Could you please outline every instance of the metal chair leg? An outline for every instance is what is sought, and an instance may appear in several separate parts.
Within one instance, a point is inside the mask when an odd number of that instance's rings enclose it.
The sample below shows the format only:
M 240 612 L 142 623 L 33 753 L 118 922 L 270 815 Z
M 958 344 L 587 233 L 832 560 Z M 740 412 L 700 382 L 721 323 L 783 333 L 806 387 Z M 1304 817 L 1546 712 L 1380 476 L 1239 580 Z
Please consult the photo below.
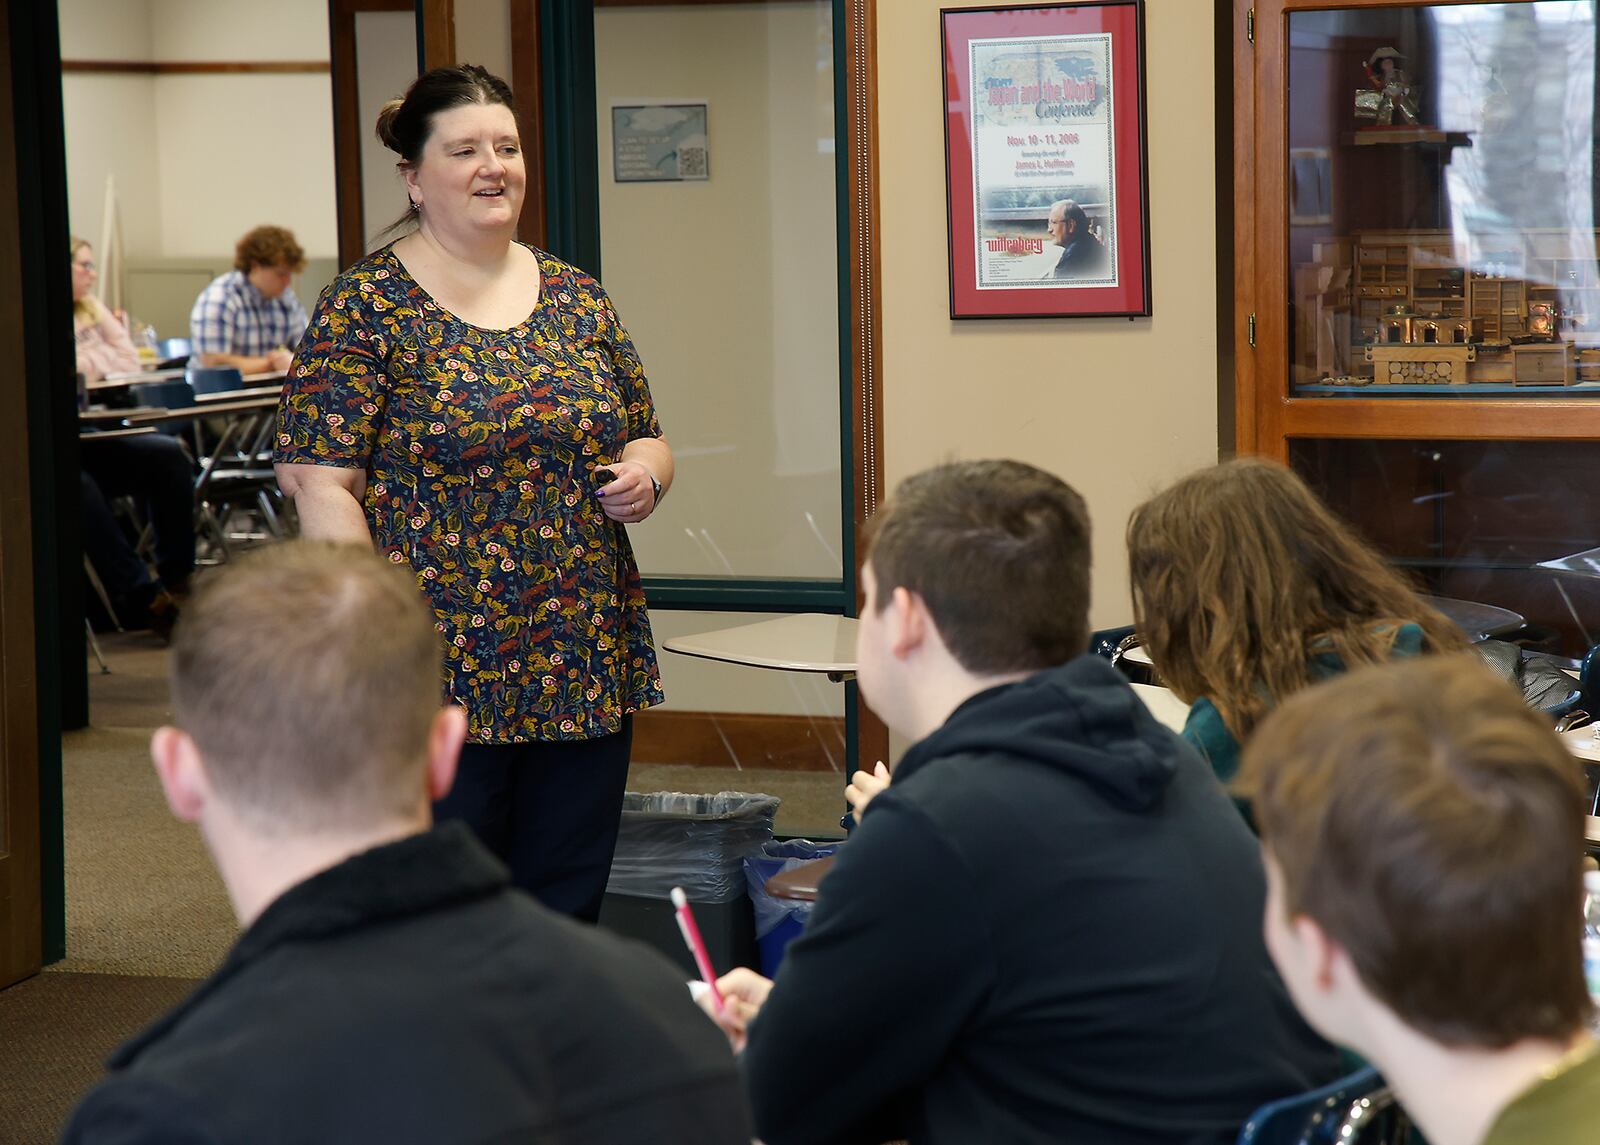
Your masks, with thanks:
M 111 603 L 108 592 L 86 554 L 84 560 L 84 568 L 91 585 L 101 602 L 114 628 L 119 632 L 125 631 Z
M 98 641 L 87 618 L 85 618 L 85 626 L 88 645 L 94 657 L 99 664 L 102 674 L 110 674 L 111 670 L 102 654 Z

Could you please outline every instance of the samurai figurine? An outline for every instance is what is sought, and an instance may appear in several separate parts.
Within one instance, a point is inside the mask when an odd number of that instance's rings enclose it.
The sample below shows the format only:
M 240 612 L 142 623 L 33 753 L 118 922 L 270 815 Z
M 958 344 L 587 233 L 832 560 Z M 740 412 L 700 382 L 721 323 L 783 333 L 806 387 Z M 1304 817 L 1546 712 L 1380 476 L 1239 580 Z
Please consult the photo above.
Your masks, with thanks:
M 1415 96 L 1416 86 L 1399 64 L 1406 58 L 1393 47 L 1382 47 L 1372 53 L 1365 66 L 1370 88 L 1355 93 L 1355 114 L 1358 119 L 1369 119 L 1381 126 L 1390 126 L 1396 123 L 1411 126 L 1419 124 L 1419 113 Z

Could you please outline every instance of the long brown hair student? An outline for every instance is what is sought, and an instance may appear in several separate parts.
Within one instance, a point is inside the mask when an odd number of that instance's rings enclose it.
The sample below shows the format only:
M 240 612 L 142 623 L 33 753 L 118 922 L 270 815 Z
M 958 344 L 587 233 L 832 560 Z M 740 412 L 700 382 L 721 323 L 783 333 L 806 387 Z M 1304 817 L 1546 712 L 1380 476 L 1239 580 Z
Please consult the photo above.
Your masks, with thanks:
M 1420 599 L 1404 580 L 1283 465 L 1247 457 L 1197 471 L 1138 507 L 1130 519 L 1127 535 L 1136 627 L 1159 673 L 1178 696 L 1194 705 L 1184 733 L 1226 781 L 1237 770 L 1238 744 L 1277 703 L 1314 682 L 1356 666 L 1408 655 L 1461 648 L 1466 642 L 1458 628 Z

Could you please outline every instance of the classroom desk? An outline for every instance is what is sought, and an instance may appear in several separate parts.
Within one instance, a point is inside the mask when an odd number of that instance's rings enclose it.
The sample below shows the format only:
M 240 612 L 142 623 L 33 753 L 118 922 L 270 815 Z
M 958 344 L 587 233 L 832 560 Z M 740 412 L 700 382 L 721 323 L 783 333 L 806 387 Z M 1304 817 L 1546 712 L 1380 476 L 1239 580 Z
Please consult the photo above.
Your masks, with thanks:
M 675 637 L 663 642 L 664 650 L 690 656 L 772 670 L 821 673 L 836 682 L 853 677 L 856 669 L 855 641 L 858 621 L 851 617 L 823 614 L 797 614 L 757 623 L 695 635 Z
M 793 901 L 815 901 L 820 883 L 832 869 L 836 856 L 829 855 L 822 858 L 801 864 L 774 876 L 765 883 L 765 889 L 772 897 Z
M 129 417 L 152 413 L 166 413 L 167 411 L 159 407 L 139 406 L 119 409 L 93 409 L 80 411 L 79 419 L 82 423 L 121 422 Z
M 157 431 L 150 427 L 122 427 L 105 430 L 88 430 L 80 431 L 79 437 L 81 442 L 88 442 L 131 437 L 151 435 Z
M 1579 758 L 1592 762 L 1600 762 L 1600 741 L 1595 738 L 1596 731 L 1600 729 L 1600 724 L 1589 724 L 1567 732 L 1561 733 L 1559 737 L 1570 753 Z
M 1422 600 L 1452 621 L 1466 633 L 1470 641 L 1477 642 L 1521 628 L 1526 622 L 1525 617 L 1514 611 L 1473 601 L 1419 594 Z
M 165 369 L 108 374 L 100 380 L 85 382 L 85 388 L 90 391 L 126 388 L 137 383 L 170 380 L 181 380 L 186 376 L 186 370 L 183 366 Z
M 118 414 L 132 425 L 191 420 L 209 417 L 258 412 L 276 407 L 279 400 L 278 392 L 247 398 L 238 397 L 243 391 L 215 395 L 219 400 L 179 408 L 143 407 L 135 410 L 107 411 Z
M 276 401 L 282 395 L 282 385 L 281 380 L 277 383 L 250 387 L 229 391 L 219 391 L 195 395 L 195 401 L 203 405 L 215 403 L 269 397 Z
M 1161 724 L 1176 732 L 1181 732 L 1187 721 L 1190 706 L 1176 697 L 1168 688 L 1152 685 L 1133 683 L 1129 685 Z
M 87 382 L 84 387 L 91 392 L 104 390 L 123 389 L 139 383 L 169 380 L 184 380 L 189 372 L 186 366 L 166 369 L 114 374 L 108 375 L 99 381 Z M 286 373 L 274 371 L 265 371 L 241 375 L 245 387 L 264 386 L 269 383 L 276 383 L 280 388 L 286 377 Z

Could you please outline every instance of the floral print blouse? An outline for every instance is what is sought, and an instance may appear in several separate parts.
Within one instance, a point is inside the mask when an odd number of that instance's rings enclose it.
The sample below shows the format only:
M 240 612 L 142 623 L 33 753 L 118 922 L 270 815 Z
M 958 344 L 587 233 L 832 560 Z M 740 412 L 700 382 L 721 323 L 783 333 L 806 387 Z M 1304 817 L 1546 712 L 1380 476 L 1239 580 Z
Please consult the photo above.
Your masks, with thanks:
M 537 249 L 542 281 L 538 302 L 527 320 L 508 330 L 478 329 L 440 308 L 387 247 L 350 266 L 323 293 L 291 369 L 278 415 L 275 461 L 365 468 L 364 510 L 379 552 L 410 566 L 434 608 L 446 643 L 446 691 L 468 711 L 470 740 L 491 743 L 589 739 L 620 731 L 622 716 L 663 701 L 640 578 L 624 527 L 603 515 L 595 469 L 619 458 L 628 440 L 661 436 L 643 367 L 605 292 L 593 278 Z

